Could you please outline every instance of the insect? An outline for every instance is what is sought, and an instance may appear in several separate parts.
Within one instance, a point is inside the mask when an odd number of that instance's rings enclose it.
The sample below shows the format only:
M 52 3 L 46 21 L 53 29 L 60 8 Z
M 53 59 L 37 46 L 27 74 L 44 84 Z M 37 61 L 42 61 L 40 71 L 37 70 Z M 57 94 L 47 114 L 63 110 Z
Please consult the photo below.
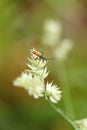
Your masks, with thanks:
M 30 54 L 32 54 L 35 58 L 36 59 L 41 59 L 44 60 L 42 61 L 47 60 L 45 61 L 50 60 L 55 58 L 51 58 L 49 59 L 44 56 L 43 52 L 38 51 L 33 48 L 34 49 L 30 49 Z

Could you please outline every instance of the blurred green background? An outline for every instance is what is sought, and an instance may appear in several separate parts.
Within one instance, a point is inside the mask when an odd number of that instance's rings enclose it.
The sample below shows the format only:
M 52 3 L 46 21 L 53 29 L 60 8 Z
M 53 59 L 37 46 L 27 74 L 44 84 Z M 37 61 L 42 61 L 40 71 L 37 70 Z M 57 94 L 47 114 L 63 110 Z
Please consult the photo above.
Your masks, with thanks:
M 63 98 L 66 98 L 66 87 L 64 88 L 64 84 L 66 83 L 65 79 L 67 74 L 67 81 L 69 85 L 70 92 L 73 106 L 74 114 L 74 119 L 79 119 L 87 117 L 87 1 L 85 0 L 27 0 L 0 0 L 0 130 L 59 130 L 73 130 L 73 128 L 59 115 L 54 111 L 48 103 L 43 99 L 36 100 L 28 95 L 27 91 L 21 88 L 15 87 L 13 85 L 13 80 L 26 68 L 27 58 L 30 54 L 29 53 L 29 49 L 34 47 L 39 50 L 43 51 L 47 57 L 53 57 L 53 51 L 57 45 L 56 43 L 55 47 L 42 44 L 41 41 L 41 37 L 43 34 L 43 28 L 44 22 L 48 19 L 55 19 L 58 21 L 60 21 L 63 29 L 62 34 L 62 38 L 68 37 L 73 40 L 74 46 L 67 59 L 64 63 L 64 69 L 57 59 L 49 62 L 48 63 L 48 69 L 50 72 L 48 79 L 49 81 L 53 81 L 60 86 L 62 90 L 64 90 L 64 95 L 62 99 L 58 105 L 64 110 L 67 109 L 70 113 L 69 103 L 65 104 L 66 105 L 64 108 Z M 69 116 L 72 117 L 72 111 Z

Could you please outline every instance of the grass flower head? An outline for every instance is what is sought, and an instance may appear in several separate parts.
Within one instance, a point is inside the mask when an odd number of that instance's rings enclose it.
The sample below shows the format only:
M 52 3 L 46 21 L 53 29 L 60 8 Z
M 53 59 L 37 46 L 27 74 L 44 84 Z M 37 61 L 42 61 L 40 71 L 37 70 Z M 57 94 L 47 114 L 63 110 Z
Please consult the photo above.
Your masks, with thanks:
M 59 38 L 60 40 L 60 35 L 62 31 L 62 28 L 60 23 L 52 19 L 50 19 L 46 21 L 44 25 L 44 33 L 42 39 L 42 43 L 47 44 L 45 45 L 54 46 L 57 42 L 58 44 Z
M 13 83 L 15 86 L 19 86 L 25 88 L 28 92 L 30 96 L 31 94 L 34 98 L 38 99 L 37 98 L 41 97 L 45 97 L 49 98 L 51 102 L 56 103 L 61 99 L 61 92 L 57 86 L 52 83 L 48 83 L 48 81 L 46 85 L 45 84 L 45 79 L 48 75 L 49 72 L 48 71 L 46 66 L 47 60 L 44 60 L 40 58 L 35 59 L 37 58 L 33 55 L 31 55 L 31 58 L 28 58 L 29 63 L 27 64 L 28 68 L 28 69 L 23 72 L 22 73 L 19 77 L 15 79 Z
M 63 60 L 67 59 L 68 55 L 71 50 L 73 46 L 73 44 L 71 40 L 69 39 L 64 39 L 60 44 L 60 46 L 59 46 L 55 49 L 54 54 L 58 59 Z
M 81 130 L 87 130 L 87 118 L 83 118 L 85 119 L 77 120 L 75 122 L 76 126 Z

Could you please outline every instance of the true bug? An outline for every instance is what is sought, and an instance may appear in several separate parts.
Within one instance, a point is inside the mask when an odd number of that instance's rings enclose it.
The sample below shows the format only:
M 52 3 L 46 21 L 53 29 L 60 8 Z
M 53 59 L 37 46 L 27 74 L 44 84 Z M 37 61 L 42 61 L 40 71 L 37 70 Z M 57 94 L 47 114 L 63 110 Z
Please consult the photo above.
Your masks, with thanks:
M 36 59 L 42 59 L 43 61 L 46 60 L 50 60 L 55 58 L 49 58 L 49 59 L 44 56 L 43 52 L 38 51 L 33 48 L 34 49 L 30 49 L 30 54 L 32 54 L 35 58 Z

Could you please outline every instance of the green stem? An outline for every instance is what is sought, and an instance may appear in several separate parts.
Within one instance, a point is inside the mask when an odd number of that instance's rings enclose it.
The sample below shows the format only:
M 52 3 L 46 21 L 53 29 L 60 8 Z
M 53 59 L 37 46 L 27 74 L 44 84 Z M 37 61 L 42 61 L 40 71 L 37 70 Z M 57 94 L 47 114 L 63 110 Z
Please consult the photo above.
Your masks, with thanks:
M 71 119 L 75 119 L 75 116 L 72 102 L 70 89 L 69 85 L 68 76 L 66 71 L 65 64 L 61 62 L 59 63 L 61 64 L 58 64 L 60 68 L 59 74 L 61 79 L 59 80 L 63 80 L 61 82 L 61 86 L 63 86 L 63 97 L 65 110 L 67 114 L 71 117 L 73 118 Z
M 66 114 L 58 107 L 57 107 L 53 104 L 47 99 L 50 104 L 51 105 L 53 109 L 55 109 L 57 113 L 61 115 L 68 123 L 69 121 L 69 125 L 70 123 L 75 130 L 79 130 L 80 129 L 76 127 L 76 126 L 70 118 L 69 119 L 67 115 L 66 117 Z

